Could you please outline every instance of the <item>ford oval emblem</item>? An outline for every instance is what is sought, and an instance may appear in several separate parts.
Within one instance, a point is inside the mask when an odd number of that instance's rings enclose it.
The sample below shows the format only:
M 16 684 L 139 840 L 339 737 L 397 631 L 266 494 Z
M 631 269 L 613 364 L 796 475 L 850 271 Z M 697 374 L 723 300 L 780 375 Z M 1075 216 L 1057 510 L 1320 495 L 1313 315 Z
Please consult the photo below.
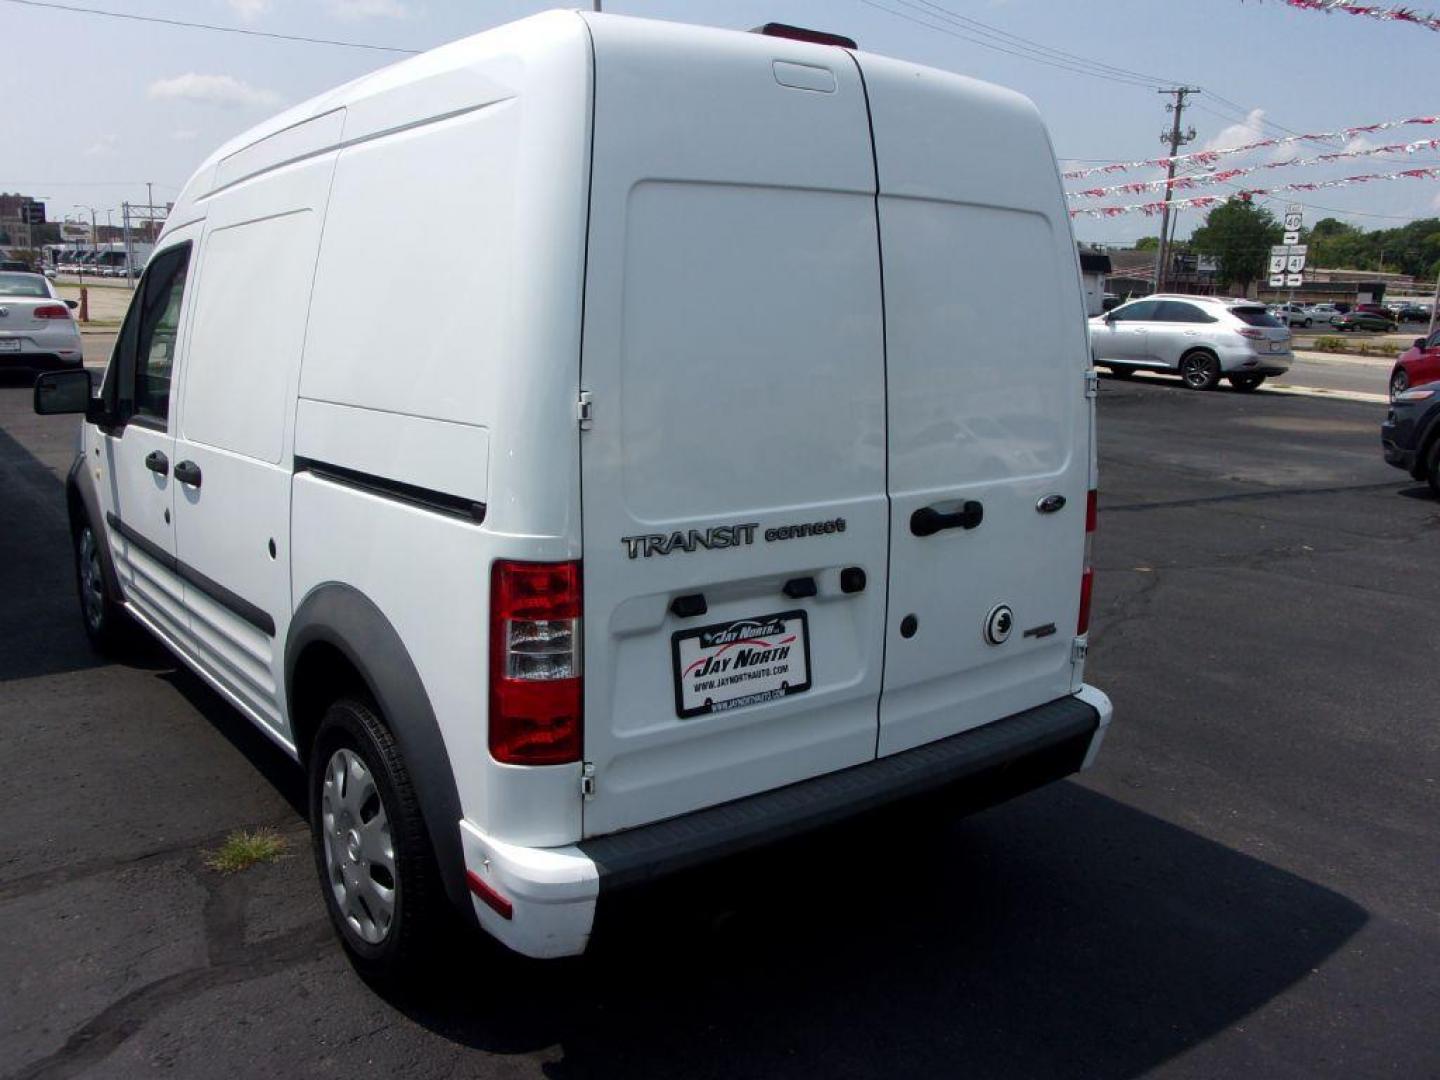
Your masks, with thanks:
M 1039 513 L 1053 513 L 1063 508 L 1066 504 L 1066 500 L 1064 496 L 1059 494 L 1050 494 L 1037 501 L 1036 508 Z

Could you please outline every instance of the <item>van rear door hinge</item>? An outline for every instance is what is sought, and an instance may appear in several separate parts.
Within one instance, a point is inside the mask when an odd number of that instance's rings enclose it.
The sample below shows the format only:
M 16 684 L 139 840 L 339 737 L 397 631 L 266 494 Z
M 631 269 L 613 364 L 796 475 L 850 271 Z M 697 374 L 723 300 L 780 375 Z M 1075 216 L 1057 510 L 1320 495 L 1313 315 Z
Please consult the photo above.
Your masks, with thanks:
M 1088 652 L 1088 635 L 1075 637 L 1072 642 L 1072 663 L 1080 663 L 1085 660 Z
M 1098 396 L 1098 373 L 1096 369 L 1092 367 L 1085 371 L 1085 398 L 1093 399 Z
M 582 773 L 580 783 L 580 787 L 582 798 L 587 799 L 593 798 L 596 793 L 595 765 L 585 761 L 582 765 Z
M 576 408 L 576 415 L 581 430 L 589 430 L 593 425 L 593 399 L 590 391 L 581 390 L 579 396 Z

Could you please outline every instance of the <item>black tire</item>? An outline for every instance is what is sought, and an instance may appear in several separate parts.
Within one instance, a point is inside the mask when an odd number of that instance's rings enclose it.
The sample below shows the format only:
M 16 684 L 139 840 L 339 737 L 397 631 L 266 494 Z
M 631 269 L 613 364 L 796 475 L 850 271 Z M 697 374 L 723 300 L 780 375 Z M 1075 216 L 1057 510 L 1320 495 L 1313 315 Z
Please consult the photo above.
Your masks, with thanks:
M 1409 388 L 1408 373 L 1402 368 L 1397 367 L 1392 373 L 1389 383 L 1390 395 L 1392 399 Z
M 1436 439 L 1430 446 L 1426 461 L 1425 477 L 1431 489 L 1432 493 L 1436 498 L 1440 500 L 1440 439 Z
M 1179 374 L 1186 386 L 1194 390 L 1214 390 L 1221 382 L 1221 371 L 1218 359 L 1214 354 L 1204 350 L 1194 350 L 1181 357 L 1179 364 Z
M 1257 390 L 1265 380 L 1266 376 L 1252 373 L 1241 373 L 1228 376 L 1229 382 L 1235 390 L 1248 393 Z
M 389 981 L 416 974 L 435 957 L 435 945 L 453 925 L 411 777 L 394 738 L 373 704 L 359 696 L 338 698 L 322 718 L 309 758 L 308 789 L 313 853 L 327 912 L 353 966 L 366 978 Z M 335 758 L 345 752 L 359 758 L 373 783 L 379 808 L 358 819 L 331 812 L 327 815 L 327 784 Z M 379 940 L 367 940 L 364 926 L 342 910 L 337 890 L 348 895 L 347 881 L 383 886 L 387 876 L 392 888 L 392 910 Z M 381 809 L 386 816 L 393 869 L 355 856 L 363 824 L 373 823 Z M 343 868 L 332 881 L 331 849 Z M 336 827 L 329 830 L 336 847 L 327 850 L 326 818 Z M 380 921 L 371 915 L 370 932 L 376 932 Z M 354 773 L 347 771 L 344 778 L 352 784 Z M 329 811 L 338 805 L 332 793 Z
M 110 585 L 105 576 L 100 546 L 107 541 L 94 530 L 88 518 L 79 523 L 72 536 L 72 545 L 82 626 L 91 645 L 98 653 L 112 658 L 125 656 L 144 640 L 144 631 L 112 597 Z
M 1306 329 L 1310 329 L 1312 325 L 1312 320 L 1309 318 L 1307 318 L 1302 321 L 1302 328 Z

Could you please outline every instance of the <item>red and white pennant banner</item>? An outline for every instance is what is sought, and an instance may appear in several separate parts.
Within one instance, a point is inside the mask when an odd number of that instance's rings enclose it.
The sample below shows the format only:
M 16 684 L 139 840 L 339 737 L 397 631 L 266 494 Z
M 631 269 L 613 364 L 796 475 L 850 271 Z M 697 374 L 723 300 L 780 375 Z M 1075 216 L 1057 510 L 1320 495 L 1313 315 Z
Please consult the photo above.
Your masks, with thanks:
M 1187 208 L 1208 208 L 1226 201 L 1231 197 L 1264 196 L 1292 192 L 1314 191 L 1322 189 L 1342 187 L 1378 181 L 1391 181 L 1403 179 L 1440 179 L 1440 167 L 1407 170 L 1385 174 L 1366 174 L 1324 181 L 1291 183 L 1266 189 L 1248 189 L 1233 196 L 1208 195 L 1169 201 L 1171 210 Z M 1090 208 L 1077 208 L 1070 211 L 1070 217 L 1110 218 L 1136 212 L 1151 216 L 1161 213 L 1167 203 L 1162 200 L 1136 204 Z
M 1350 2 L 1346 0 L 1283 0 L 1291 7 L 1328 13 L 1337 11 L 1359 16 L 1364 16 L 1386 21 L 1404 22 L 1440 32 L 1440 16 L 1426 14 L 1409 7 L 1397 5 L 1385 6 Z
M 1291 144 L 1303 141 L 1328 142 L 1405 126 L 1420 125 L 1432 125 L 1440 123 L 1440 116 L 1429 115 L 1346 128 L 1331 132 L 1302 134 L 1265 139 L 1238 146 L 1174 156 L 1107 164 L 1062 172 L 1064 179 L 1078 179 L 1094 175 L 1128 171 L 1135 168 L 1154 167 L 1165 168 L 1172 160 L 1176 163 L 1212 164 L 1224 157 L 1262 148 Z
M 1098 198 L 1118 193 L 1137 194 L 1152 190 L 1162 190 L 1168 186 L 1173 190 L 1187 189 L 1226 182 L 1262 170 L 1323 164 L 1339 160 L 1398 153 L 1412 154 L 1417 152 L 1440 149 L 1440 137 L 1407 143 L 1393 144 L 1368 149 L 1330 153 L 1308 158 L 1297 158 L 1223 170 L 1216 172 L 1147 181 L 1137 181 L 1065 193 L 1069 199 Z

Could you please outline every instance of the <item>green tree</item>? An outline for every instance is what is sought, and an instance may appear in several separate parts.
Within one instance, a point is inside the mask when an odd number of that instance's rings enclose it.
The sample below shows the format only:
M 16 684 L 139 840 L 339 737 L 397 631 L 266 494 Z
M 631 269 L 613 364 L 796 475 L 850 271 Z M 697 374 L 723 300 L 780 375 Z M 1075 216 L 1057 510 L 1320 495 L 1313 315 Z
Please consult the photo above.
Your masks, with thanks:
M 1284 233 L 1280 224 L 1269 211 L 1248 201 L 1234 198 L 1209 213 L 1204 225 L 1194 231 L 1190 242 L 1196 251 L 1216 257 L 1221 284 L 1238 286 L 1243 291 L 1248 290 L 1251 283 L 1265 276 L 1269 246 L 1279 243 Z
M 1157 250 L 1159 245 L 1159 240 L 1157 236 L 1146 236 L 1137 240 L 1134 245 L 1134 250 L 1140 251 L 1153 250 Z

